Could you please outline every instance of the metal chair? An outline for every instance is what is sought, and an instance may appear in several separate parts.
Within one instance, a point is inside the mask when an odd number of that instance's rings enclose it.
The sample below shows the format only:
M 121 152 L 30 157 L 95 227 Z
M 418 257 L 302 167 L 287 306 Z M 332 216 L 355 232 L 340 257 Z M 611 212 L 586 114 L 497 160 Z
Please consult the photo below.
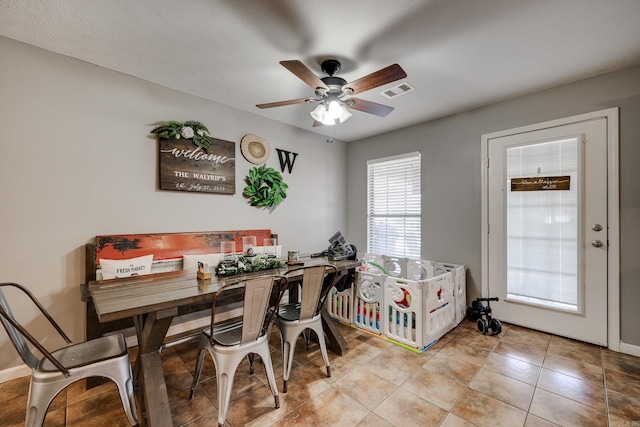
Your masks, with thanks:
M 272 276 L 248 280 L 242 284 L 230 284 L 221 288 L 214 297 L 211 319 L 211 326 L 201 334 L 198 357 L 194 376 L 190 392 L 189 401 L 193 399 L 196 387 L 199 383 L 206 350 L 211 356 L 215 365 L 218 395 L 218 425 L 222 427 L 226 418 L 236 369 L 245 356 L 249 358 L 251 373 L 253 373 L 253 354 L 258 354 L 263 361 L 276 408 L 280 407 L 279 397 L 270 353 L 268 340 L 272 322 L 287 282 L 286 278 L 281 276 Z M 230 292 L 238 293 L 240 289 L 244 289 L 242 318 L 223 321 L 216 320 L 216 302 Z M 274 298 L 274 285 L 276 293 Z
M 291 371 L 296 342 L 302 332 L 308 348 L 310 335 L 307 330 L 313 330 L 317 336 L 324 363 L 327 373 L 327 377 L 331 377 L 330 364 L 327 353 L 325 340 L 320 311 L 337 275 L 336 267 L 328 264 L 316 266 L 296 268 L 288 271 L 286 276 L 290 278 L 302 272 L 301 292 L 298 300 L 280 306 L 274 323 L 281 333 L 283 364 L 283 394 L 288 391 L 288 381 Z
M 137 425 L 138 421 L 133 391 L 133 379 L 128 350 L 122 333 L 80 343 L 74 344 L 30 291 L 23 286 L 15 283 L 0 283 L 0 319 L 11 340 L 22 359 L 32 370 L 26 413 L 25 426 L 30 427 L 42 426 L 45 418 L 47 409 L 54 397 L 70 384 L 84 378 L 98 376 L 109 378 L 116 383 L 127 418 L 131 425 Z M 52 352 L 45 349 L 14 317 L 2 289 L 6 287 L 14 287 L 25 293 L 66 342 L 67 346 Z M 44 357 L 40 359 L 28 348 L 27 341 L 37 349 Z

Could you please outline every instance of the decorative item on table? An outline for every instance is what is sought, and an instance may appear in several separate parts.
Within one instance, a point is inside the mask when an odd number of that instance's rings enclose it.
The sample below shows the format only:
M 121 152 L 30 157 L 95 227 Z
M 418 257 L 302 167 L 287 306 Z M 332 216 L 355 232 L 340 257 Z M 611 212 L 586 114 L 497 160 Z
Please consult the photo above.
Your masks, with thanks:
M 265 238 L 263 241 L 264 257 L 267 258 L 276 258 L 277 243 L 277 239 L 275 238 Z
M 220 276 L 230 276 L 239 274 L 248 273 L 271 269 L 282 268 L 286 266 L 285 262 L 277 258 L 273 258 L 253 257 L 249 258 L 242 256 L 238 256 L 235 262 L 229 262 L 221 261 L 216 268 L 216 274 Z
M 304 265 L 304 261 L 299 260 L 299 251 L 288 251 L 287 264 L 291 266 L 296 265 Z
M 252 257 L 256 255 L 255 247 L 257 246 L 257 240 L 256 236 L 244 236 L 242 237 L 243 249 L 243 256 L 248 257 Z
M 221 241 L 221 245 L 222 263 L 226 263 L 231 264 L 235 263 L 237 258 L 235 245 L 235 241 Z
M 211 272 L 209 271 L 209 267 L 208 263 L 198 261 L 198 265 L 197 276 L 198 279 L 210 279 L 211 277 Z

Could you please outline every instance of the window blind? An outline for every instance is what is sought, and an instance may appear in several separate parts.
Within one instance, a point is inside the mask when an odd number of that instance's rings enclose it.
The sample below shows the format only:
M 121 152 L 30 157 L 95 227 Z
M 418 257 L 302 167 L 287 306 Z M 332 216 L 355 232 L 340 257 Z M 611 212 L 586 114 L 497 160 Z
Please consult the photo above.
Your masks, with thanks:
M 421 233 L 421 164 L 419 151 L 407 154 L 367 161 L 367 185 L 368 189 L 367 206 L 367 252 L 377 254 L 420 259 Z

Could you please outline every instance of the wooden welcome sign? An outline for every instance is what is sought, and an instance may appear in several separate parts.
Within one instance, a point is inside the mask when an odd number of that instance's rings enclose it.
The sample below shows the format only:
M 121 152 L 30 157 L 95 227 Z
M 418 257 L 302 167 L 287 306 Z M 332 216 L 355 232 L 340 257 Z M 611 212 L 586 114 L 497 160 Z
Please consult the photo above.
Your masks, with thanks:
M 511 191 L 538 191 L 561 190 L 570 190 L 570 176 L 550 176 L 548 177 L 537 177 L 515 178 L 511 178 Z
M 227 194 L 235 194 L 235 143 L 218 139 L 211 138 L 211 143 L 213 150 L 209 152 L 202 148 L 197 146 L 189 139 L 170 139 L 160 138 L 159 164 L 160 178 L 160 189 L 167 190 Z

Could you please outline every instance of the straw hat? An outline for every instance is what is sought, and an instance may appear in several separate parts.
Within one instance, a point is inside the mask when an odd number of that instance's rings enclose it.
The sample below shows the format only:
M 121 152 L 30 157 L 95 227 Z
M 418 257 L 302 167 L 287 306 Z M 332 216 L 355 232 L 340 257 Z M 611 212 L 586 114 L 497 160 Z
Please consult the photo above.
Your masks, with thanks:
M 241 141 L 241 152 L 247 161 L 256 165 L 262 164 L 266 162 L 270 154 L 270 145 L 264 138 L 251 134 L 246 134 Z

